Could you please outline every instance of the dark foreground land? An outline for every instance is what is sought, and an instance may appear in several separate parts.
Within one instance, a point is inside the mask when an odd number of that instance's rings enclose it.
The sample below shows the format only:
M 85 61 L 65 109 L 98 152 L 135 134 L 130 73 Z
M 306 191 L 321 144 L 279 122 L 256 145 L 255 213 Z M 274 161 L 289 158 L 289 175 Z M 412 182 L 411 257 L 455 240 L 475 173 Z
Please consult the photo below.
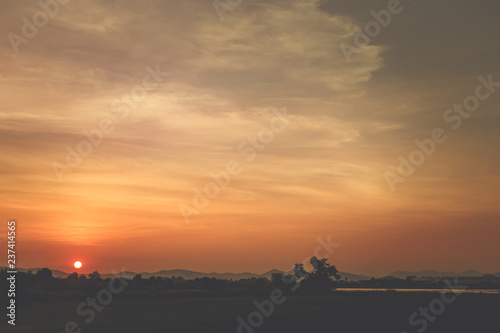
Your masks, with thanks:
M 261 327 L 239 328 L 236 318 L 240 316 L 248 322 L 248 316 L 257 309 L 252 302 L 269 300 L 269 296 L 214 296 L 176 295 L 168 296 L 116 297 L 98 313 L 90 323 L 84 323 L 90 317 L 76 315 L 77 306 L 86 299 L 59 300 L 55 297 L 46 302 L 42 299 L 25 301 L 17 305 L 16 328 L 6 324 L 5 314 L 0 325 L 0 332 L 58 333 L 65 332 L 66 322 L 73 321 L 79 326 L 66 331 L 74 332 L 99 332 L 106 333 L 121 332 L 146 333 L 174 332 L 178 333 L 191 332 L 218 332 L 222 333 L 245 332 L 290 332 L 313 333 L 354 332 L 358 333 L 375 332 L 413 333 L 423 328 L 423 317 L 419 315 L 415 320 L 421 320 L 417 326 L 409 325 L 409 318 L 411 314 L 438 302 L 432 300 L 441 299 L 441 293 L 354 292 L 336 292 L 328 295 L 287 295 L 284 303 L 275 306 L 274 313 L 264 318 Z M 427 328 L 421 332 L 462 333 L 500 332 L 500 295 L 474 294 L 462 294 L 451 303 L 446 305 L 442 314 L 435 316 L 431 315 Z M 259 314 L 253 320 L 259 320 Z

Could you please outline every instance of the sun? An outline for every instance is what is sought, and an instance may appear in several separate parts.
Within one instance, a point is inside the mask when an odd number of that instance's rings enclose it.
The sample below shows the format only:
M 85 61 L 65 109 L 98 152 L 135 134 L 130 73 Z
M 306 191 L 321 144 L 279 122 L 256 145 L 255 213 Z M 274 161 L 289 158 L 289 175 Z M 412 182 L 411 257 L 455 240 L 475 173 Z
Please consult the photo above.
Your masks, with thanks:
M 80 261 L 76 261 L 74 264 L 74 267 L 78 269 L 82 267 L 82 263 Z

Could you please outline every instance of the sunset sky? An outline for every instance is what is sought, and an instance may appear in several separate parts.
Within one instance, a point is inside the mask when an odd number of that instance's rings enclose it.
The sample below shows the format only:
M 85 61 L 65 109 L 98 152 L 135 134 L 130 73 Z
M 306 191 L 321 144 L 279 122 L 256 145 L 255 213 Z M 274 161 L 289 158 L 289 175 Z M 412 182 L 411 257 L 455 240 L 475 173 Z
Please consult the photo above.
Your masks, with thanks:
M 437 270 L 498 272 L 500 251 L 500 152 L 500 86 L 455 130 L 442 118 L 446 111 L 475 93 L 479 75 L 500 83 L 499 2 L 494 0 L 401 1 L 400 13 L 392 15 L 392 21 L 347 61 L 339 44 L 354 44 L 355 31 L 374 19 L 370 12 L 386 9 L 389 1 L 315 0 L 244 0 L 220 18 L 211 0 L 71 1 L 63 5 L 35 34 L 13 48 L 11 32 L 23 38 L 23 16 L 33 23 L 33 15 L 42 9 L 37 1 L 1 1 L 0 74 L 0 191 L 1 249 L 6 249 L 7 220 L 17 220 L 17 267 L 46 267 L 72 272 L 75 259 L 83 262 L 82 272 L 122 270 L 141 272 L 180 268 L 208 272 L 264 272 L 274 268 L 289 269 L 297 262 L 314 254 L 318 236 L 340 244 L 330 259 L 340 271 L 380 276 L 396 270 Z M 399 155 L 407 159 L 417 147 L 414 141 L 428 139 L 435 128 L 442 128 L 448 139 L 392 191 L 385 177 L 386 172 L 398 173 Z M 202 189 L 211 179 L 210 174 L 225 170 L 229 161 L 237 161 L 242 171 L 187 224 L 178 206 L 193 206 L 194 189 Z M 285 127 L 251 160 L 237 147 L 269 126 L 286 108 Z M 103 121 L 112 127 L 75 168 L 66 166 L 67 149 L 76 150 L 88 131 L 97 130 Z M 137 92 L 148 74 L 153 87 L 125 114 L 126 96 Z M 62 164 L 73 171 L 58 176 L 53 166 Z M 149 72 L 160 70 L 158 82 Z

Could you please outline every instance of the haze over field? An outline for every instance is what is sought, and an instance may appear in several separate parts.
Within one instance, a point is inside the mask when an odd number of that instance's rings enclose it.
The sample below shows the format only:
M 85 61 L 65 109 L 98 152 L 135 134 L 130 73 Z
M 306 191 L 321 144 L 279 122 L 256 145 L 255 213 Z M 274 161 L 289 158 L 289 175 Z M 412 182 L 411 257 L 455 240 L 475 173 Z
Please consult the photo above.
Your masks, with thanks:
M 500 83 L 500 45 L 498 41 L 500 3 L 492 0 L 400 1 L 403 8 L 370 44 L 352 55 L 350 64 L 339 46 L 342 42 L 354 45 L 355 29 L 374 19 L 369 11 L 387 9 L 387 1 L 311 0 L 244 1 L 221 19 L 210 1 L 113 1 L 69 2 L 32 38 L 13 49 L 8 33 L 22 34 L 23 16 L 30 18 L 41 8 L 36 1 L 1 1 L 0 12 L 9 14 L 0 21 L 0 73 L 0 151 L 1 165 L 0 220 L 16 219 L 19 267 L 48 267 L 70 273 L 74 260 L 83 261 L 81 273 L 118 271 L 149 272 L 179 268 L 200 272 L 265 272 L 273 269 L 290 270 L 294 263 L 317 254 L 318 238 L 339 244 L 332 253 L 320 250 L 340 271 L 380 275 L 399 270 L 410 271 L 431 270 L 461 272 L 472 269 L 482 272 L 498 272 L 500 220 L 499 86 L 483 84 L 485 78 Z M 392 191 L 386 178 L 387 171 L 397 175 L 401 155 L 406 161 L 417 147 L 414 141 L 430 139 L 435 128 L 441 128 L 447 141 L 435 144 L 435 151 Z M 232 161 L 239 162 L 240 171 L 231 176 L 230 183 L 186 222 L 179 205 L 192 206 L 196 194 Z M 443 120 L 446 111 L 475 93 L 482 83 L 481 94 L 490 93 L 468 117 Z M 89 154 L 69 166 L 67 159 L 68 149 L 73 152 L 92 130 L 108 128 Z M 266 144 L 253 146 L 251 140 L 278 118 L 283 126 Z M 147 74 L 153 87 L 137 104 L 123 96 L 137 93 L 135 87 L 142 84 Z M 103 128 L 102 119 L 111 119 Z

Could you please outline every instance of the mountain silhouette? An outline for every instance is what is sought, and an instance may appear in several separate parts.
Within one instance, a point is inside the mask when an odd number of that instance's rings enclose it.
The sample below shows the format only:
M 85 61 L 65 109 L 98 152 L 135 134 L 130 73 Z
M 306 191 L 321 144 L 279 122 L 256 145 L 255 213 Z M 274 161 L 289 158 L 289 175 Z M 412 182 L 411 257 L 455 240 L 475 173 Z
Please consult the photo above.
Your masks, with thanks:
M 472 277 L 480 277 L 484 275 L 483 273 L 473 270 L 468 270 L 461 273 L 457 273 L 449 271 L 447 271 L 423 270 L 425 271 L 418 271 L 414 272 L 410 271 L 399 271 L 393 272 L 389 275 L 401 278 L 405 278 L 408 276 L 415 276 L 419 277 L 423 276 L 428 277 L 426 276 L 438 277 L 436 276 L 445 277 L 447 276 L 452 277 L 456 276 L 459 277 L 465 277 L 463 276 Z
M 114 274 L 109 273 L 101 274 L 101 278 L 112 278 L 116 276 L 124 277 L 130 279 L 139 273 L 144 278 L 148 278 L 152 276 L 168 278 L 173 277 L 180 277 L 187 279 L 204 278 L 204 277 L 221 279 L 234 280 L 254 278 L 264 278 L 271 279 L 273 274 L 291 274 L 291 271 L 283 271 L 276 269 L 271 270 L 261 274 L 247 272 L 239 273 L 219 273 L 215 272 L 207 273 L 182 269 L 173 269 L 171 270 L 163 270 L 155 272 L 141 272 L 125 271 Z M 395 271 L 385 276 L 385 278 L 393 278 L 406 279 L 407 276 L 415 276 L 419 277 L 423 276 L 458 277 L 472 276 L 476 277 L 480 277 L 485 274 L 474 270 L 469 270 L 459 273 L 448 271 L 425 270 L 423 271 Z M 371 276 L 360 274 L 354 274 L 346 272 L 338 272 L 343 281 L 346 277 L 348 281 L 370 280 Z M 51 269 L 54 277 L 59 278 L 65 278 L 71 273 Z M 26 272 L 30 271 L 34 274 L 42 268 L 15 268 L 19 272 Z M 493 274 L 500 277 L 500 272 Z M 9 269 L 6 267 L 0 267 L 0 269 Z

